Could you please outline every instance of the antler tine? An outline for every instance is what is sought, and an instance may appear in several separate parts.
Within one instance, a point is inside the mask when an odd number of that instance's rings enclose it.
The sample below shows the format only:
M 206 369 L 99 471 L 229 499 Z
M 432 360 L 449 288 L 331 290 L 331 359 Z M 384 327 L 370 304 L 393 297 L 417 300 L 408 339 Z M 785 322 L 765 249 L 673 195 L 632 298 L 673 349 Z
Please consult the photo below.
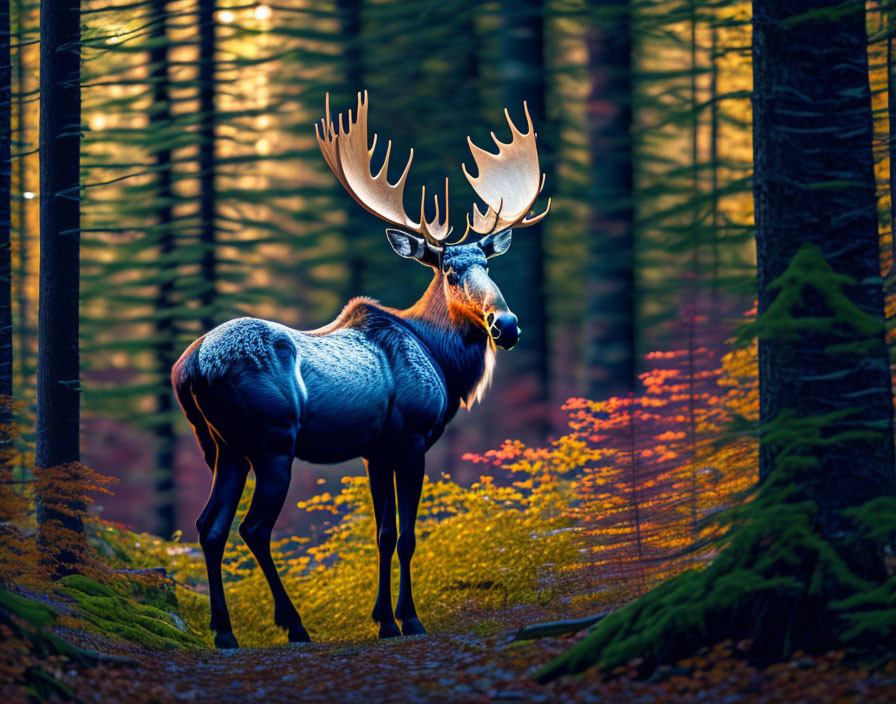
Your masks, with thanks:
M 435 212 L 435 218 L 431 221 L 427 221 L 425 215 L 425 186 L 422 188 L 420 221 L 422 234 L 433 244 L 439 247 L 445 246 L 445 241 L 452 231 L 448 224 L 449 206 L 449 182 L 447 177 L 445 180 L 445 207 L 444 220 L 440 221 L 440 210 L 438 196 L 434 196 Z
M 372 146 L 368 146 L 367 120 L 368 100 L 365 92 L 358 94 L 358 102 L 354 120 L 349 109 L 347 127 L 343 125 L 343 114 L 338 115 L 338 133 L 331 118 L 328 93 L 325 102 L 325 116 L 321 121 L 321 131 L 315 124 L 315 133 L 325 161 L 348 192 L 361 206 L 381 219 L 402 229 L 422 235 L 433 245 L 441 248 L 450 231 L 447 215 L 448 201 L 448 182 L 446 178 L 446 201 L 444 221 L 439 222 L 439 204 L 436 196 L 436 218 L 430 222 L 426 221 L 423 207 L 425 196 L 425 187 L 421 199 L 421 217 L 419 223 L 411 219 L 404 210 L 403 199 L 404 188 L 413 160 L 414 153 L 412 149 L 402 174 L 394 184 L 388 182 L 388 167 L 391 154 L 391 141 L 388 142 L 384 162 L 376 175 L 371 174 L 371 161 L 377 142 L 377 135 L 374 133 Z
M 528 129 L 525 134 L 519 131 L 513 122 L 506 107 L 505 114 L 512 136 L 510 143 L 502 143 L 492 131 L 491 136 L 498 148 L 498 154 L 490 153 L 475 145 L 469 137 L 467 141 L 478 170 L 478 176 L 472 177 L 463 163 L 462 171 L 476 192 L 488 207 L 484 214 L 474 203 L 472 223 L 468 214 L 466 236 L 471 229 L 480 234 L 486 234 L 514 227 L 527 227 L 535 224 L 545 217 L 550 208 L 550 199 L 545 211 L 537 215 L 530 215 L 531 209 L 544 185 L 545 175 L 540 173 L 536 143 L 536 136 L 526 102 L 523 103 Z

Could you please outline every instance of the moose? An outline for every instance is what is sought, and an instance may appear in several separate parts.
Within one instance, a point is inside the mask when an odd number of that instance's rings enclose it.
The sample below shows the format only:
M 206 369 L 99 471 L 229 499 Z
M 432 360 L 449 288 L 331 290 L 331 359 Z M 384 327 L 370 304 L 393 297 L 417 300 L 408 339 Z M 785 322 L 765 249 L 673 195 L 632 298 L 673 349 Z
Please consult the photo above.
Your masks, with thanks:
M 460 408 L 480 400 L 491 380 L 497 347 L 510 350 L 521 336 L 518 321 L 489 275 L 488 260 L 509 250 L 512 228 L 537 224 L 550 210 L 533 216 L 531 209 L 543 187 L 531 118 L 524 103 L 528 132 L 521 133 L 504 110 L 513 138 L 504 144 L 492 133 L 498 153 L 487 152 L 468 141 L 479 174 L 474 178 L 463 165 L 463 173 L 487 207 L 484 214 L 475 203 L 463 236 L 449 244 L 447 178 L 443 219 L 435 197 L 435 218 L 426 219 L 424 186 L 419 223 L 404 211 L 403 193 L 414 151 L 397 183 L 388 182 L 389 142 L 384 163 L 375 176 L 370 170 L 377 137 L 370 146 L 367 133 L 368 94 L 359 94 L 355 117 L 349 109 L 346 129 L 341 113 L 334 127 L 327 95 L 324 119 L 314 128 L 324 159 L 347 191 L 362 207 L 391 225 L 385 234 L 395 253 L 433 268 L 433 280 L 420 299 L 407 310 L 392 309 L 364 296 L 350 300 L 334 322 L 314 331 L 298 331 L 274 322 L 246 317 L 223 323 L 192 343 L 172 368 L 172 385 L 213 475 L 211 494 L 196 523 L 207 567 L 215 647 L 222 649 L 236 648 L 222 582 L 222 558 L 231 525 L 250 470 L 255 472 L 256 487 L 238 532 L 253 553 L 270 586 L 275 606 L 274 623 L 286 630 L 290 643 L 311 640 L 281 581 L 270 551 L 271 532 L 286 498 L 294 457 L 314 463 L 336 463 L 359 457 L 365 462 L 374 509 L 378 552 L 378 591 L 372 614 L 380 638 L 426 633 L 415 609 L 411 583 L 411 561 L 415 548 L 415 524 L 424 476 L 424 456 Z M 392 558 L 397 546 L 400 569 L 399 595 L 393 614 L 390 582 Z M 482 236 L 477 242 L 462 244 L 471 230 Z

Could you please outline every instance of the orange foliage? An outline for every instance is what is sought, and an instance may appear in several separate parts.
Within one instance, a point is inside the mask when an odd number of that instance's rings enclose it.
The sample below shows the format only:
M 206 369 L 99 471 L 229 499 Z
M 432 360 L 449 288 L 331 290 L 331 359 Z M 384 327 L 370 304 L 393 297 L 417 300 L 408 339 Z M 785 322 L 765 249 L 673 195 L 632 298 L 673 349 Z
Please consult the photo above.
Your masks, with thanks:
M 11 397 L 0 395 L 0 415 L 10 420 L 0 425 L 0 586 L 7 586 L 15 582 L 29 581 L 25 572 L 32 571 L 37 561 L 33 542 L 28 539 L 22 528 L 25 523 L 29 507 L 28 499 L 24 490 L 25 484 L 21 481 L 17 481 L 14 471 L 15 449 L 15 440 L 18 434 L 17 426 L 12 422 L 13 412 L 13 402 Z
M 755 346 L 730 352 L 720 360 L 711 346 L 693 346 L 689 349 L 646 355 L 651 368 L 640 376 L 644 394 L 598 402 L 572 398 L 564 408 L 570 412 L 572 435 L 585 440 L 594 451 L 595 461 L 586 466 L 573 487 L 579 502 L 570 510 L 587 537 L 588 570 L 598 590 L 630 590 L 634 585 L 639 593 L 680 571 L 705 563 L 711 556 L 718 527 L 706 519 L 714 513 L 732 505 L 756 482 L 757 442 L 754 433 L 736 434 L 733 427 L 754 427 L 758 417 L 758 390 Z
M 83 531 L 83 523 L 88 514 L 88 507 L 95 492 L 111 494 L 107 486 L 117 480 L 99 474 L 80 463 L 74 462 L 48 468 L 35 468 L 35 489 L 38 500 L 39 533 L 38 538 L 38 547 L 41 553 L 41 563 L 50 574 L 59 575 L 78 573 L 97 578 L 102 577 L 109 570 L 88 547 Z
M 466 454 L 465 459 L 512 468 L 520 460 L 554 465 L 558 474 L 570 478 L 572 495 L 567 512 L 585 542 L 581 553 L 586 556 L 578 579 L 584 592 L 604 594 L 611 601 L 628 598 L 681 571 L 705 564 L 713 555 L 722 528 L 709 519 L 716 512 L 736 504 L 757 481 L 758 372 L 756 344 L 724 353 L 721 344 L 695 340 L 696 318 L 687 322 L 689 349 L 649 353 L 645 358 L 650 368 L 640 375 L 644 393 L 598 401 L 571 397 L 564 406 L 569 415 L 569 432 L 547 448 L 530 448 L 511 440 L 481 456 Z M 712 336 L 703 325 L 702 337 Z

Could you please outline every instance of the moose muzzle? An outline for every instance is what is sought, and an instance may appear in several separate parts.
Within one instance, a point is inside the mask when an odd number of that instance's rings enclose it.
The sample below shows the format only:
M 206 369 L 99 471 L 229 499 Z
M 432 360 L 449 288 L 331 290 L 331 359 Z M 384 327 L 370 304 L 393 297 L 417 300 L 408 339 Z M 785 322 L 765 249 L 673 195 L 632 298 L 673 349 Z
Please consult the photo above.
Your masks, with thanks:
M 521 333 L 518 323 L 518 319 L 516 315 L 508 311 L 501 312 L 492 312 L 488 314 L 487 319 L 491 335 L 497 345 L 503 349 L 508 350 L 512 349 L 518 341 Z

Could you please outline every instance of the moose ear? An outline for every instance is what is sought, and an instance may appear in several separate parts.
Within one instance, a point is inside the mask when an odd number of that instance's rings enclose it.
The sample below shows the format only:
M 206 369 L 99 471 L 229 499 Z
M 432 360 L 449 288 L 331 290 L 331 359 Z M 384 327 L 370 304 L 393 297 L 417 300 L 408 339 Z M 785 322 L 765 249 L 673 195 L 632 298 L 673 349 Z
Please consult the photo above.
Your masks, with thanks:
M 390 228 L 385 231 L 390 244 L 395 252 L 400 256 L 414 259 L 432 267 L 439 268 L 439 253 L 427 244 L 425 240 L 400 230 Z
M 486 258 L 491 258 L 505 253 L 511 245 L 512 233 L 512 229 L 509 229 L 488 235 L 480 240 L 478 244 L 485 254 Z

